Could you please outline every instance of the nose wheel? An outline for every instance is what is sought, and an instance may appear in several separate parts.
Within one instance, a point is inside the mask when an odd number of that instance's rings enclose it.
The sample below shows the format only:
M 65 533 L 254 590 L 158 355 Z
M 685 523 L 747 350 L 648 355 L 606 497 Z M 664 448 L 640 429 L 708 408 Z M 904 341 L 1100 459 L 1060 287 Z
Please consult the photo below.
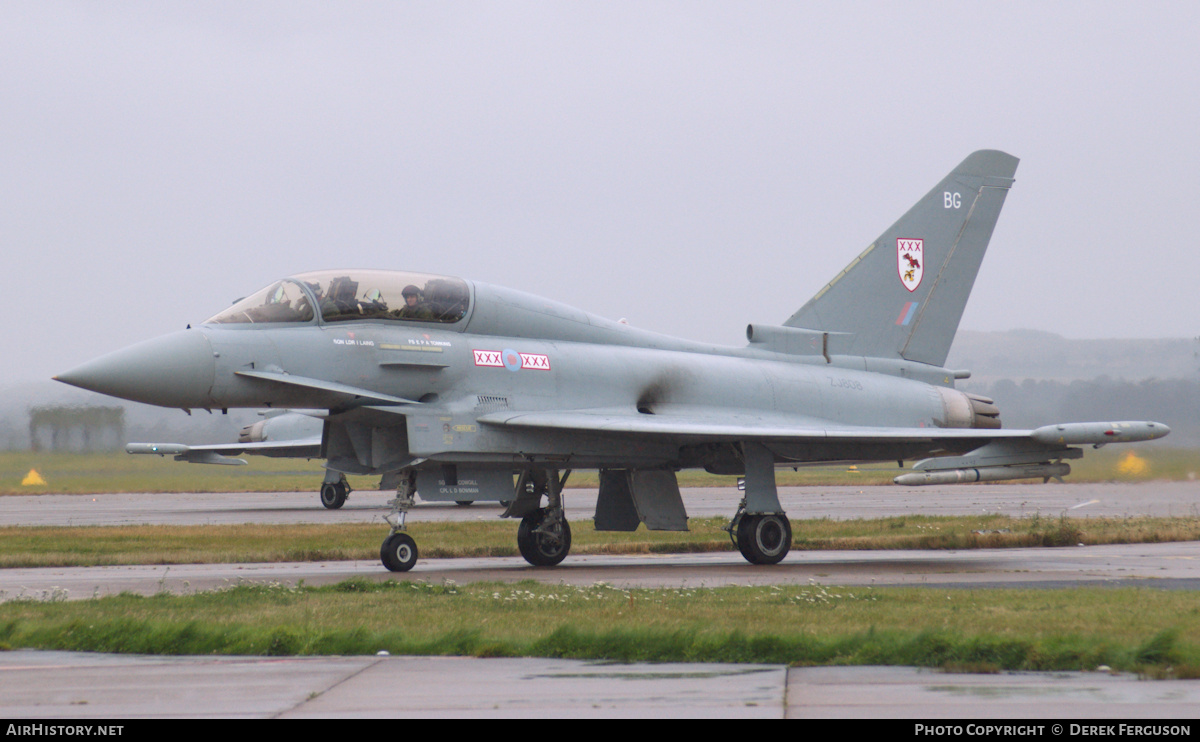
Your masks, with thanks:
M 418 550 L 413 538 L 404 531 L 407 512 L 413 507 L 416 491 L 416 470 L 410 470 L 400 475 L 396 497 L 388 503 L 392 509 L 385 518 L 392 530 L 381 546 L 380 554 L 383 565 L 392 572 L 407 572 L 416 564 L 418 557 Z
M 407 533 L 398 532 L 390 535 L 383 543 L 381 547 L 381 560 L 387 569 L 394 572 L 407 572 L 414 566 L 418 558 L 418 550 L 414 540 Z

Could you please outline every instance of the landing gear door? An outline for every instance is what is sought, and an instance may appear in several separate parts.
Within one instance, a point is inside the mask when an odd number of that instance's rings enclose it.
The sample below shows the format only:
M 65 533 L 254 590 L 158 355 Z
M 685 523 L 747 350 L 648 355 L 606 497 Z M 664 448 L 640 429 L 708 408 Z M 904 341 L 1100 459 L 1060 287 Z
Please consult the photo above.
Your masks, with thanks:
M 635 531 L 640 523 L 645 523 L 648 530 L 674 531 L 688 531 L 687 516 L 674 472 L 651 470 L 602 470 L 595 522 L 596 531 Z

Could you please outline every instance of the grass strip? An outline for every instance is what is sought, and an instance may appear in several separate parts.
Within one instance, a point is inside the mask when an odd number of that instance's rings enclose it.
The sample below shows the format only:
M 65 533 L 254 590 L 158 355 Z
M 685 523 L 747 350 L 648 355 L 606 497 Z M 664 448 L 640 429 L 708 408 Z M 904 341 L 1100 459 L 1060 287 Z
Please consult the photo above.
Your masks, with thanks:
M 905 665 L 976 671 L 1023 670 L 1092 670 L 1102 665 L 1155 677 L 1200 677 L 1200 611 L 1190 593 L 1137 588 L 1045 590 L 945 590 L 908 588 L 793 586 L 650 589 L 620 589 L 601 583 L 583 587 L 541 584 L 381 582 L 360 579 L 324 587 L 244 586 L 194 595 L 119 596 L 68 602 L 24 600 L 0 604 L 0 647 L 187 655 L 360 655 L 376 653 L 477 656 L 528 656 L 629 661 L 753 662 L 798 665 Z
M 42 567 L 354 560 L 376 560 L 388 528 L 378 523 L 355 524 L 252 524 L 176 526 L 0 527 L 0 567 Z M 850 520 L 817 519 L 793 521 L 794 550 L 959 549 L 1145 543 L 1200 540 L 1200 516 L 1176 518 L 1125 517 L 1121 518 L 1012 517 L 1001 515 L 953 516 L 911 516 Z M 573 522 L 573 555 L 603 554 L 693 553 L 734 550 L 721 518 L 692 518 L 689 532 L 596 532 L 590 521 Z M 516 522 L 489 518 L 483 521 L 416 522 L 410 529 L 424 558 L 516 556 Z

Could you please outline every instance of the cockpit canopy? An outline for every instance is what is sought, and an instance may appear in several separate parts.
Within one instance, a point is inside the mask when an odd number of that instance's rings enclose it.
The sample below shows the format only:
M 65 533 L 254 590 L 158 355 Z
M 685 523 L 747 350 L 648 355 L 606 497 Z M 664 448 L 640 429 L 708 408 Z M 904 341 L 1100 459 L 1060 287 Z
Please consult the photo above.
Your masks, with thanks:
M 252 323 L 304 323 L 314 320 L 314 306 L 325 323 L 368 319 L 446 323 L 455 323 L 465 316 L 470 306 L 470 291 L 466 282 L 457 278 L 417 273 L 369 270 L 356 271 L 326 271 L 301 274 L 281 280 L 235 303 L 229 308 L 205 321 L 211 324 Z

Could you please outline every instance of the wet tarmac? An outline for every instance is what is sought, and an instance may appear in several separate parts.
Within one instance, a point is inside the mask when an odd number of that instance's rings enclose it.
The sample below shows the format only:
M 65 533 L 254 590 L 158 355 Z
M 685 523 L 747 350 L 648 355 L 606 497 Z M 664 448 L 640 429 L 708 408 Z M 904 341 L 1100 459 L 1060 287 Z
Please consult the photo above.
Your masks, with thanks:
M 19 599 L 85 599 L 127 592 L 149 595 L 165 592 L 178 594 L 222 588 L 245 583 L 320 586 L 356 578 L 464 584 L 479 581 L 517 582 L 525 580 L 583 586 L 604 582 L 619 588 L 714 587 L 733 585 L 883 585 L 958 588 L 1105 586 L 1144 586 L 1196 590 L 1200 585 L 1200 542 L 1044 548 L 981 549 L 977 550 L 793 551 L 780 565 L 750 566 L 735 552 L 695 554 L 572 556 L 555 568 L 534 568 L 519 557 L 421 559 L 409 573 L 390 573 L 376 560 L 353 561 L 22 568 L 0 569 L 0 601 Z
M 1200 481 L 1137 484 L 1099 483 L 998 484 L 966 486 L 901 487 L 897 486 L 780 487 L 780 501 L 791 518 L 876 518 L 909 515 L 963 515 L 995 513 L 1019 516 L 1038 514 L 1057 517 L 1121 516 L 1200 516 Z M 320 506 L 315 492 L 56 495 L 0 495 L 0 525 L 76 525 L 374 522 L 382 526 L 391 492 L 355 490 L 344 508 L 330 511 Z M 682 493 L 689 517 L 731 517 L 741 495 L 732 488 L 683 488 Z M 453 503 L 417 503 L 410 520 L 485 520 L 497 518 L 503 510 L 495 503 L 477 503 L 464 508 Z M 595 511 L 596 489 L 566 489 L 564 496 L 569 519 L 590 518 Z
M 790 668 L 774 665 L 682 664 L 631 664 L 531 658 L 480 659 L 449 657 L 164 657 L 19 650 L 0 654 L 0 717 L 10 719 L 282 718 L 869 718 L 930 720 L 949 719 L 1193 719 L 1200 704 L 1200 683 L 1193 681 L 1143 681 L 1132 675 L 1097 672 L 961 674 L 902 667 L 834 667 Z

